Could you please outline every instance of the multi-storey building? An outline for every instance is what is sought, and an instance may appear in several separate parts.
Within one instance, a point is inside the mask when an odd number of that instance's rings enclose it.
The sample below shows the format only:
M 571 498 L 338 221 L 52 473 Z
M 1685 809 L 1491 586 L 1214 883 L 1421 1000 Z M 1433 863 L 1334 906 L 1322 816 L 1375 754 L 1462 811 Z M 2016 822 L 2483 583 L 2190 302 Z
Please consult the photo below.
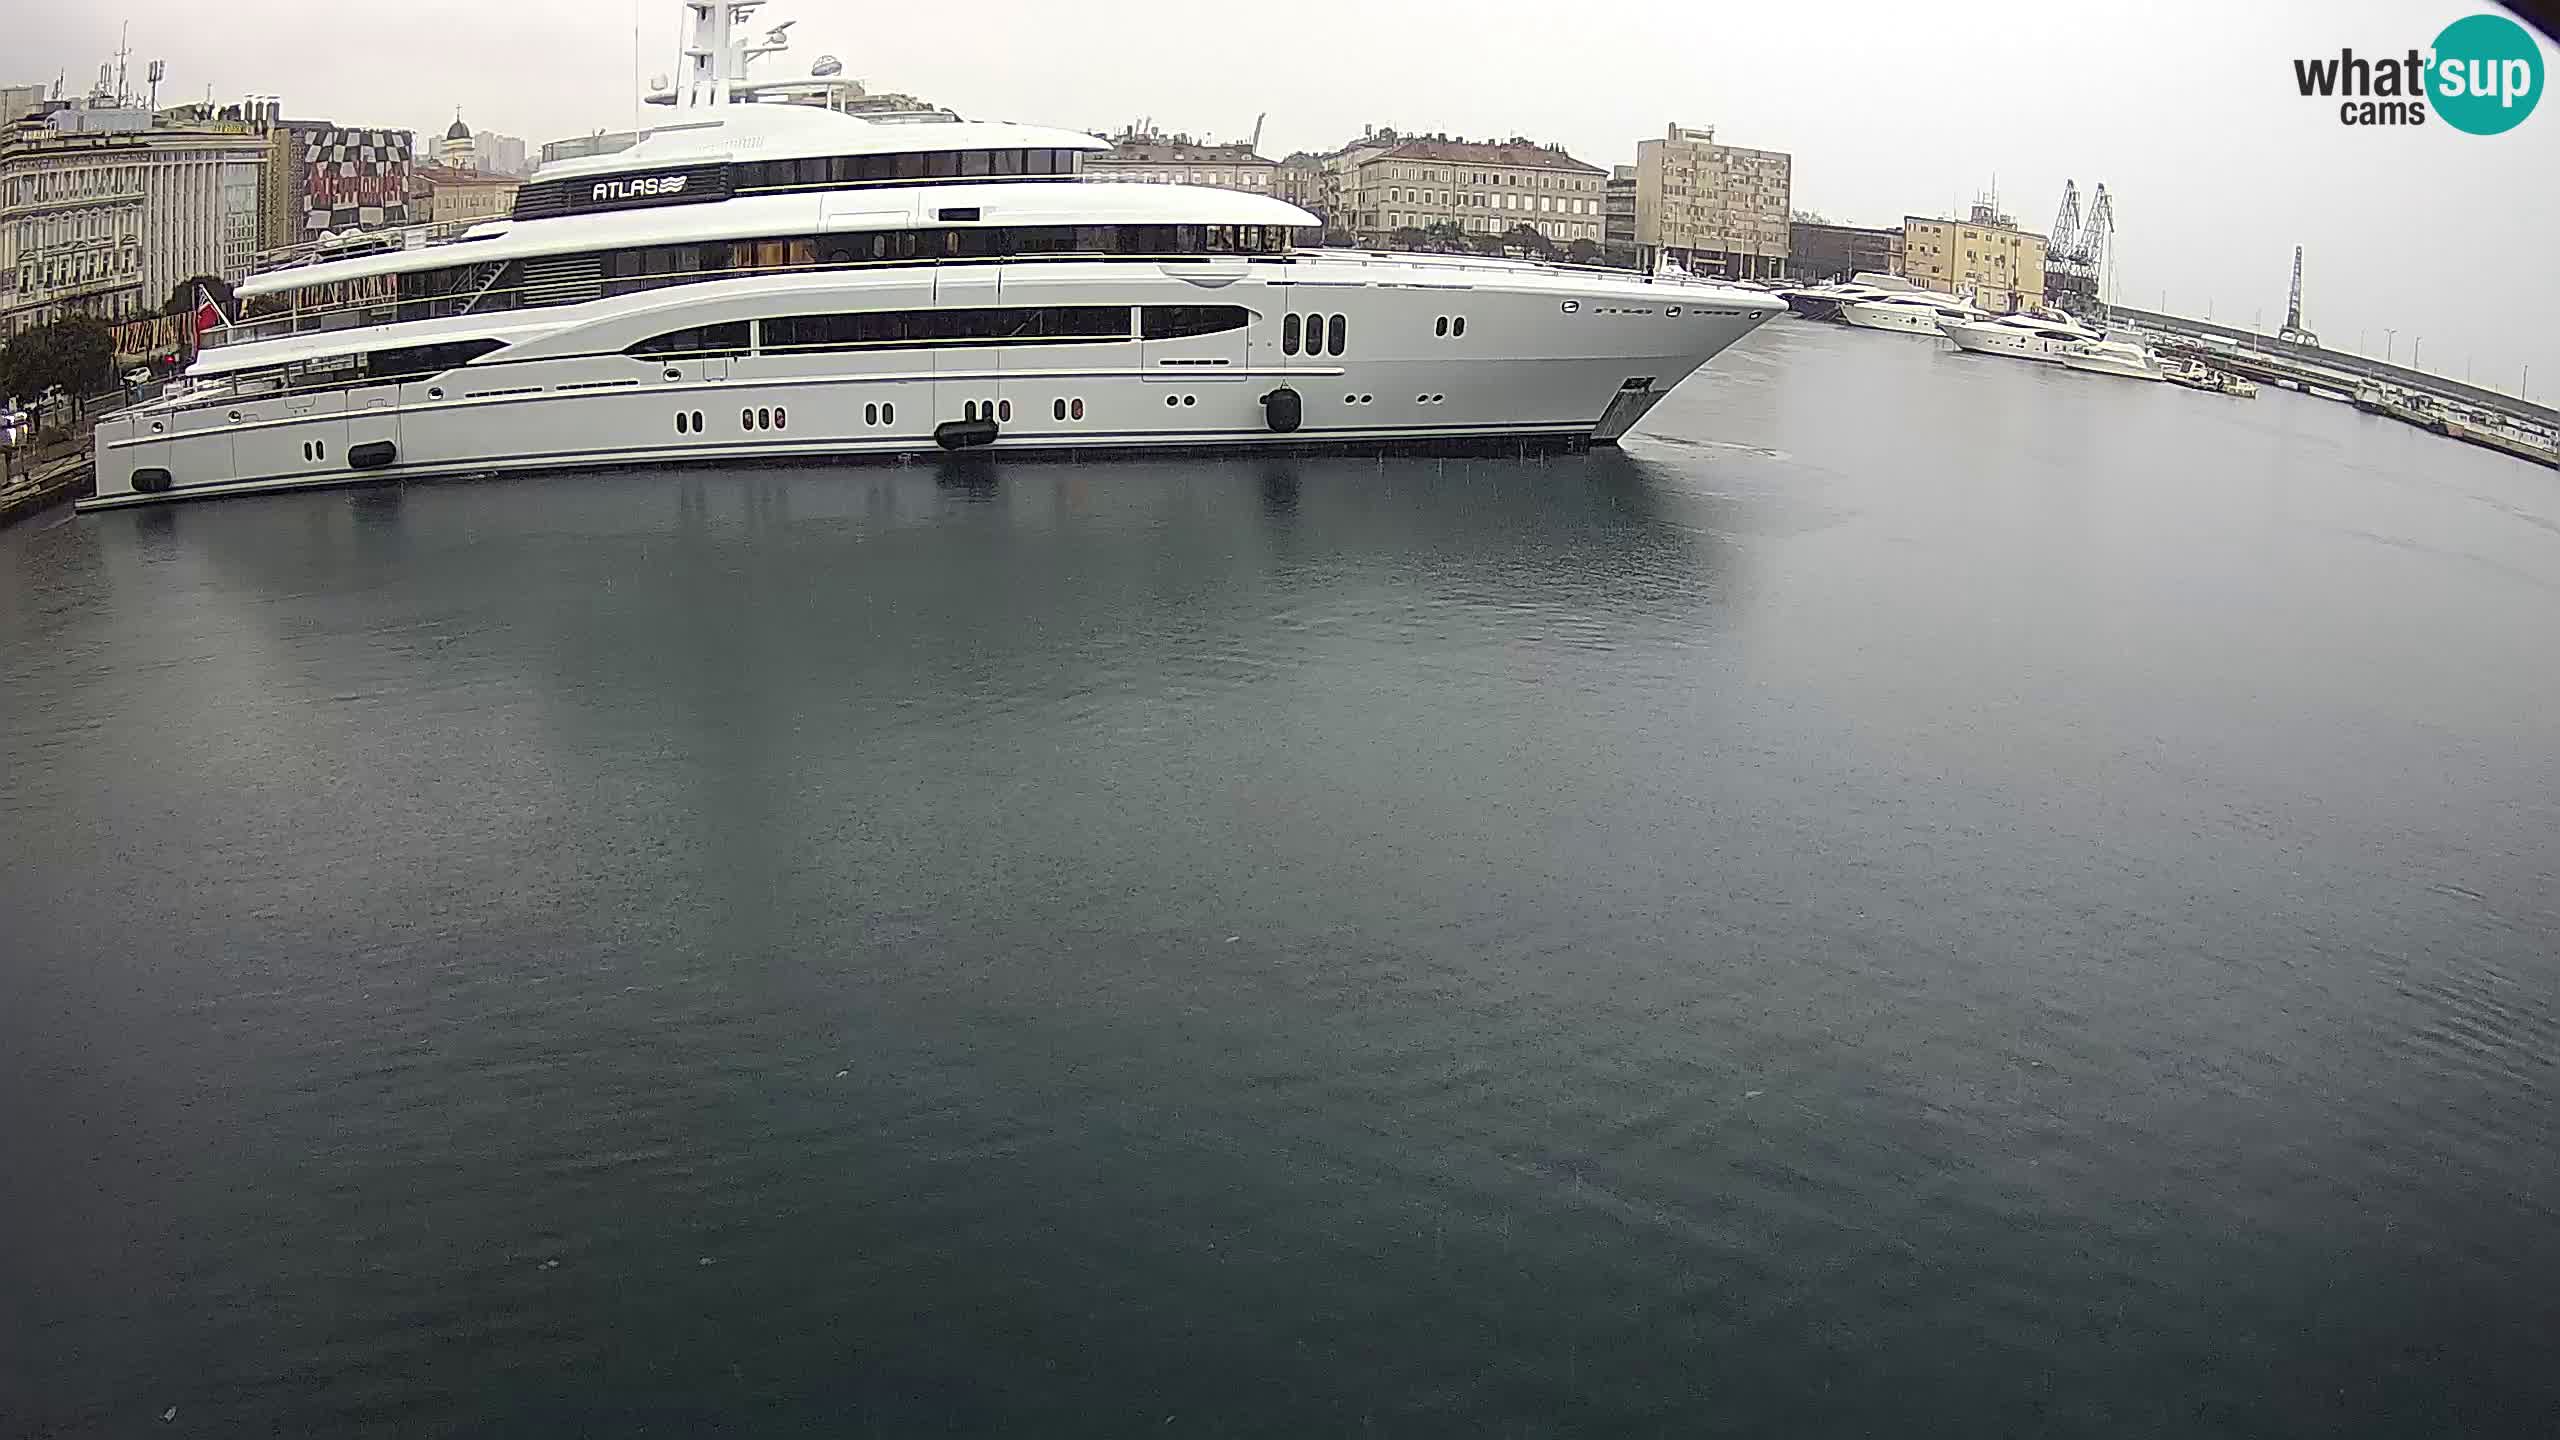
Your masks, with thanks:
M 1903 274 L 1927 289 L 1968 296 L 1979 306 L 1999 313 L 2035 308 L 2043 303 L 2047 237 L 2018 229 L 1989 205 L 1977 205 L 1968 221 L 1907 216 L 1903 229 Z
M 6 125 L 23 116 L 40 110 L 46 97 L 46 87 L 39 85 L 0 85 L 0 125 Z
M 1249 143 L 1207 143 L 1185 135 L 1164 136 L 1131 130 L 1109 138 L 1114 146 L 1110 152 L 1087 155 L 1081 164 L 1088 177 L 1156 183 L 1198 185 L 1262 193 L 1274 193 L 1278 163 L 1256 154 Z
M 278 119 L 271 108 L 266 111 L 268 150 L 261 227 L 261 249 L 280 249 L 314 240 L 326 232 L 395 227 L 412 223 L 407 204 L 414 139 L 409 131 L 346 128 L 325 120 Z
M 1357 190 L 1349 199 L 1355 233 L 1371 243 L 1383 242 L 1398 231 L 1450 227 L 1474 235 L 1503 235 L 1526 226 L 1559 248 L 1577 240 L 1602 241 L 1606 171 L 1570 156 L 1562 148 L 1521 139 L 1485 143 L 1427 136 L 1405 140 L 1356 164 Z
M 530 175 L 527 142 L 521 138 L 490 131 L 480 131 L 475 134 L 478 168 L 485 174 L 521 178 Z
M 1604 188 L 1603 248 L 1610 263 L 1633 266 L 1638 254 L 1637 198 L 1637 167 L 1630 165 L 1614 165 Z
M 265 141 L 244 123 L 181 115 L 155 124 L 151 113 L 138 107 L 56 105 L 0 129 L 0 336 L 74 312 L 118 319 L 155 308 L 182 282 L 199 274 L 238 279 L 257 248 L 260 167 Z
M 1668 258 L 1690 271 L 1732 278 L 1774 277 L 1783 273 L 1790 247 L 1791 159 L 1788 153 L 1717 144 L 1712 128 L 1700 130 L 1671 125 L 1663 139 L 1642 141 L 1638 148 L 1636 200 L 1638 245 L 1642 262 L 1650 269 Z
M 1309 211 L 1331 224 L 1326 199 L 1326 173 L 1323 157 L 1309 152 L 1296 152 L 1279 162 L 1272 175 L 1272 192 L 1276 197 Z
M 1325 216 L 1327 235 L 1352 240 L 1359 234 L 1361 167 L 1404 142 L 1395 130 L 1368 127 L 1360 139 L 1320 158 L 1319 214 Z
M 511 176 L 493 175 L 442 164 L 422 164 L 411 167 L 411 216 L 436 224 L 460 224 L 510 215 L 520 181 Z

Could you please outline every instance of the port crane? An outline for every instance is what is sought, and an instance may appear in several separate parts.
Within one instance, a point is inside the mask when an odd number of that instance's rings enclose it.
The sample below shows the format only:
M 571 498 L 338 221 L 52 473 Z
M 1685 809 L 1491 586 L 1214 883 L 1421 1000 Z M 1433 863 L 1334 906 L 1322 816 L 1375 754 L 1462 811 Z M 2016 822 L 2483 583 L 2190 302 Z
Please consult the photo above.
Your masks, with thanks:
M 2302 313 L 2302 276 L 2303 246 L 2296 245 L 2286 321 L 2279 333 L 2279 340 L 2317 348 L 2320 343 L 2317 335 L 2304 328 Z
M 2104 317 L 2103 278 L 2114 229 L 2112 198 L 2103 182 L 2094 188 L 2084 220 L 2077 183 L 2067 179 L 2064 195 L 2048 244 L 2046 302 L 2083 318 Z

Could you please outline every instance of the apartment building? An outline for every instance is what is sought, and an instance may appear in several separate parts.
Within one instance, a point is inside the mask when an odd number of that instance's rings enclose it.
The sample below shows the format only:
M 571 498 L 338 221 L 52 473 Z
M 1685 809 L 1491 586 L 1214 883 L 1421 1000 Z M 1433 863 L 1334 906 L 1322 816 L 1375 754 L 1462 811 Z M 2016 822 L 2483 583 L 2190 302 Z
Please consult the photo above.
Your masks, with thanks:
M 1669 259 L 1692 272 L 1732 278 L 1773 278 L 1784 273 L 1790 248 L 1791 158 L 1787 153 L 1717 143 L 1712 128 L 1692 129 L 1671 124 L 1664 138 L 1639 143 L 1636 182 L 1636 237 L 1641 263 L 1650 269 Z
M 1967 295 L 1979 306 L 2001 314 L 2029 309 L 2043 304 L 2047 237 L 2015 228 L 1988 206 L 1977 206 L 1970 221 L 1907 216 L 1903 228 L 1903 274 L 1922 287 L 1946 293 Z
M 1474 235 L 1502 235 L 1525 225 L 1559 248 L 1579 239 L 1599 243 L 1604 233 L 1605 170 L 1572 157 L 1561 148 L 1520 139 L 1482 142 L 1429 137 L 1404 140 L 1356 164 L 1356 190 L 1349 199 L 1354 231 L 1370 243 L 1383 243 L 1397 231 L 1449 226 Z
M 1604 221 L 1603 246 L 1610 263 L 1630 266 L 1636 263 L 1638 251 L 1637 202 L 1637 167 L 1630 165 L 1614 165 L 1604 188 Z
M 1218 144 L 1199 141 L 1187 135 L 1164 136 L 1131 130 L 1111 138 L 1111 151 L 1085 154 L 1081 170 L 1089 177 L 1152 183 L 1199 185 L 1268 194 L 1276 192 L 1278 163 L 1256 154 L 1249 143 Z
M 1296 152 L 1279 162 L 1272 176 L 1272 193 L 1278 198 L 1313 213 L 1321 220 L 1328 220 L 1324 158 L 1309 152 Z
M 521 181 L 512 176 L 489 174 L 445 164 L 419 164 L 411 167 L 411 214 L 433 224 L 454 224 L 508 216 Z

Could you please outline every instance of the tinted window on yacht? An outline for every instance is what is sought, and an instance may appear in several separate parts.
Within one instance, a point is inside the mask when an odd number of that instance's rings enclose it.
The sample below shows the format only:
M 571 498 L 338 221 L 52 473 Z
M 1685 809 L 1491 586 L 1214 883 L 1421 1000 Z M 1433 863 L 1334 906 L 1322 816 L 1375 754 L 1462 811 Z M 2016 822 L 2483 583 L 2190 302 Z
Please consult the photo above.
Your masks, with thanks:
M 692 355 L 743 354 L 749 349 L 748 323 L 744 321 L 731 321 L 667 332 L 638 342 L 627 349 L 626 353 L 636 356 L 671 357 Z
M 1033 148 L 864 155 L 744 162 L 731 167 L 732 182 L 739 193 L 793 188 L 836 187 L 931 180 L 1070 175 L 1079 173 L 1081 152 L 1065 149 Z
M 1130 333 L 1129 314 L 1126 306 L 1059 306 L 1051 307 L 999 307 L 813 314 L 762 320 L 760 349 L 763 353 L 862 349 L 922 345 L 1071 343 L 1128 339 Z
M 485 338 L 420 346 L 402 347 L 371 352 L 366 358 L 366 370 L 371 377 L 384 377 L 437 373 L 459 367 L 480 356 L 503 347 L 502 342 Z
M 1250 324 L 1251 314 L 1241 306 L 1145 306 L 1142 312 L 1142 334 L 1144 339 L 1155 340 L 1181 338 L 1241 329 Z

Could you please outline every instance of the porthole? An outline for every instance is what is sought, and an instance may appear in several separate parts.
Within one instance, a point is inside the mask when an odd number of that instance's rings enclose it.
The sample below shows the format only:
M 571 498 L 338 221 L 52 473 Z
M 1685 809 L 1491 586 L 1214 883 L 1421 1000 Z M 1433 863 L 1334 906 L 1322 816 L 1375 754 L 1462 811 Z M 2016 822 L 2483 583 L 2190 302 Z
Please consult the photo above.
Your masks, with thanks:
M 1360 398 L 1360 403 L 1365 404 L 1373 403 L 1375 396 L 1363 393 Z
M 1435 320 L 1435 336 L 1447 336 L 1450 332 L 1450 318 L 1442 315 Z
M 1079 397 L 1071 400 L 1069 410 L 1071 419 L 1082 421 L 1085 415 L 1085 401 Z
M 677 412 L 674 418 L 676 432 L 680 434 L 686 433 L 689 427 L 689 416 L 684 412 Z
M 1179 403 L 1179 396 L 1168 395 L 1165 402 L 1168 408 L 1175 408 Z
M 1191 395 L 1184 395 L 1181 399 L 1181 403 L 1187 408 L 1196 404 L 1196 397 Z
M 702 433 L 706 428 L 705 418 L 702 411 L 692 411 L 691 416 L 692 427 L 695 433 Z
M 997 416 L 1000 422 L 1009 422 L 1012 418 L 1012 407 L 1009 399 L 1000 399 L 997 403 Z
M 758 429 L 770 429 L 773 425 L 772 411 L 765 409 L 758 409 L 757 414 Z
M 973 400 L 964 402 L 963 420 L 967 422 L 974 422 L 978 419 L 977 403 Z
M 1300 349 L 1301 317 L 1294 312 L 1284 316 L 1281 345 L 1284 355 L 1297 355 Z
M 669 368 L 664 371 L 664 378 L 669 381 L 675 381 L 681 379 L 681 372 L 674 368 Z M 440 395 L 442 391 L 438 390 L 432 393 Z
M 1064 421 L 1067 417 L 1067 407 L 1066 400 L 1062 397 L 1053 400 L 1053 420 Z
M 1327 354 L 1334 356 L 1342 355 L 1346 347 L 1347 325 L 1347 315 L 1336 314 L 1329 317 L 1327 324 Z
M 879 408 L 876 403 L 866 404 L 864 415 L 865 425 L 876 425 L 879 421 Z
M 773 411 L 773 422 L 776 429 L 786 428 L 786 411 L 780 407 L 776 407 Z
M 895 410 L 893 402 L 887 402 L 882 405 L 882 419 L 884 424 L 895 424 Z
M 755 429 L 755 412 L 751 409 L 741 409 L 741 429 Z
M 1464 336 L 1466 325 L 1466 317 L 1461 316 L 1452 319 L 1452 336 Z
M 430 387 L 428 393 L 431 398 L 443 398 L 445 393 L 442 387 Z

